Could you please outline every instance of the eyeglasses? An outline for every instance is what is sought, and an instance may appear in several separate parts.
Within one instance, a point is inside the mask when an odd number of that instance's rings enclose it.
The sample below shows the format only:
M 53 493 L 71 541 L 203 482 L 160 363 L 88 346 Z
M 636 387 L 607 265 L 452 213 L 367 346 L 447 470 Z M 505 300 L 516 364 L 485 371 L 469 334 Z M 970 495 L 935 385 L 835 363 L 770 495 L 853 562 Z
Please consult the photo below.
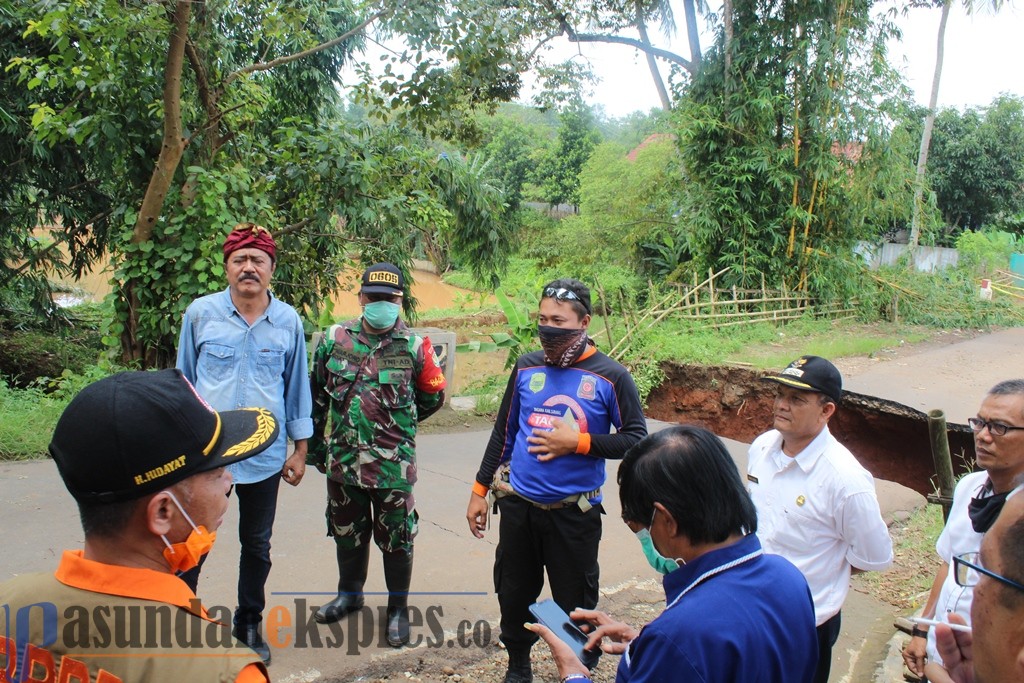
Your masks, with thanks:
M 980 578 L 979 574 L 983 574 L 1014 588 L 1024 591 L 1024 585 L 984 568 L 981 564 L 980 553 L 976 552 L 969 552 L 954 557 L 954 577 L 957 584 L 963 587 L 972 587 L 976 586 Z
M 988 421 L 980 418 L 972 417 L 967 420 L 969 426 L 973 432 L 980 432 L 987 427 L 990 433 L 994 436 L 1004 436 L 1008 430 L 1024 430 L 1024 427 L 1006 425 L 1001 423 Z

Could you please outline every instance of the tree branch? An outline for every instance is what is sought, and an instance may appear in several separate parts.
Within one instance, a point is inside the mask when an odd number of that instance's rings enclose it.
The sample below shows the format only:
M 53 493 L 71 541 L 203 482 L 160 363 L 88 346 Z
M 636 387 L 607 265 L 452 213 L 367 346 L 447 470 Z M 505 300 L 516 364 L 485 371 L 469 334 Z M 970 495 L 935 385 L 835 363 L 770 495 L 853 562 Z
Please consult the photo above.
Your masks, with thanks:
M 647 54 L 677 64 L 691 73 L 695 70 L 692 62 L 675 53 L 654 46 L 644 45 L 640 40 L 613 35 L 577 33 L 567 29 L 566 34 L 570 42 L 597 42 L 627 45 Z
M 361 32 L 371 23 L 393 12 L 395 8 L 389 8 L 381 10 L 370 16 L 355 27 L 336 38 L 306 50 L 269 61 L 250 65 L 230 73 L 223 81 L 221 88 L 225 88 L 237 78 L 252 72 L 269 70 L 281 65 L 292 62 L 333 47 L 347 40 Z
M 311 223 L 313 219 L 308 217 L 297 222 L 281 228 L 275 231 L 275 237 L 296 232 Z

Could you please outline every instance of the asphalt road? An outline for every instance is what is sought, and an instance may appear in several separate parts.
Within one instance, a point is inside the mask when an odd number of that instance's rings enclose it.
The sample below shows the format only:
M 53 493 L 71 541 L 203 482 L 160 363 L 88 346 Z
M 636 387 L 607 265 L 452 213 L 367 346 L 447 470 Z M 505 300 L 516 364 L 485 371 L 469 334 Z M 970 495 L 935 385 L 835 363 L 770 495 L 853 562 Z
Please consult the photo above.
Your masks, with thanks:
M 309 610 L 334 596 L 337 578 L 332 541 L 325 534 L 325 488 L 323 476 L 311 469 L 297 489 L 282 485 L 272 554 L 274 565 L 268 584 L 268 603 L 265 622 L 273 649 L 272 678 L 279 682 L 357 679 L 368 663 L 402 654 L 384 644 L 376 611 L 387 603 L 379 552 L 371 554 L 366 614 L 333 628 L 312 623 Z M 471 535 L 464 517 L 471 483 L 489 433 L 468 433 L 420 436 L 418 447 L 419 481 L 416 487 L 417 506 L 421 516 L 411 600 L 424 620 L 412 633 L 423 638 L 422 647 L 436 646 L 469 651 L 493 638 L 499 610 L 492 591 L 491 570 L 497 534 L 494 528 L 480 541 Z M 847 389 L 899 401 L 923 410 L 942 407 L 951 420 L 962 421 L 973 415 L 986 389 L 999 380 L 1024 374 L 1024 328 L 992 334 L 896 360 L 865 363 L 849 371 Z M 0 464 L 0 505 L 3 511 L 0 533 L 0 579 L 27 572 L 52 571 L 63 548 L 81 548 L 82 536 L 75 505 L 61 483 L 53 462 L 47 461 Z M 843 629 L 836 651 L 832 682 L 868 680 L 860 673 L 884 656 L 884 643 L 892 633 L 892 608 L 868 596 L 852 592 L 844 611 Z M 600 552 L 602 586 L 614 591 L 620 585 L 656 579 L 631 532 L 620 522 L 614 463 L 609 463 L 605 500 L 607 515 Z M 235 509 L 231 507 L 206 567 L 198 591 L 205 604 L 229 609 L 234 603 L 238 550 Z M 877 482 L 885 515 L 922 505 L 921 496 L 893 483 Z M 745 445 L 732 441 L 729 446 L 742 470 L 745 466 Z

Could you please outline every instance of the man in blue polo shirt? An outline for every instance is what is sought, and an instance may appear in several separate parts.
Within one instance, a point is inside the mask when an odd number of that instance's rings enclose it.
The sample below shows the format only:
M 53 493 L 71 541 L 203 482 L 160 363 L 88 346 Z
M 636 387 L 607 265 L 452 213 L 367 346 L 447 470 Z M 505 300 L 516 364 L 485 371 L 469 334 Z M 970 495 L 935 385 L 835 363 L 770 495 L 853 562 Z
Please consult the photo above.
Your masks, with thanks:
M 640 631 L 594 610 L 575 610 L 569 616 L 589 625 L 590 636 L 586 647 L 620 655 L 616 683 L 658 682 L 693 683 L 810 683 L 817 664 L 817 642 L 813 604 L 807 582 L 797 568 L 779 556 L 764 554 L 757 536 L 757 514 L 723 442 L 703 428 L 677 425 L 648 436 L 628 452 L 617 471 L 623 520 L 639 538 L 650 565 L 665 574 L 666 609 Z M 551 649 L 562 681 L 589 682 L 589 671 L 566 644 L 544 625 L 530 624 L 530 629 L 542 637 Z

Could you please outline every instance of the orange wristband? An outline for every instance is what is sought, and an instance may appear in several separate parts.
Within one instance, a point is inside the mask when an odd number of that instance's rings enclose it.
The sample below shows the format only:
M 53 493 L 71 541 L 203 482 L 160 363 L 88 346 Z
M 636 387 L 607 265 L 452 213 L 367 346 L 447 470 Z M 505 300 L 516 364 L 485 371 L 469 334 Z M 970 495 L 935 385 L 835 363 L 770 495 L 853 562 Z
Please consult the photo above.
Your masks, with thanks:
M 479 482 L 474 482 L 472 492 L 478 496 L 486 498 L 489 491 L 488 487 L 483 484 Z

